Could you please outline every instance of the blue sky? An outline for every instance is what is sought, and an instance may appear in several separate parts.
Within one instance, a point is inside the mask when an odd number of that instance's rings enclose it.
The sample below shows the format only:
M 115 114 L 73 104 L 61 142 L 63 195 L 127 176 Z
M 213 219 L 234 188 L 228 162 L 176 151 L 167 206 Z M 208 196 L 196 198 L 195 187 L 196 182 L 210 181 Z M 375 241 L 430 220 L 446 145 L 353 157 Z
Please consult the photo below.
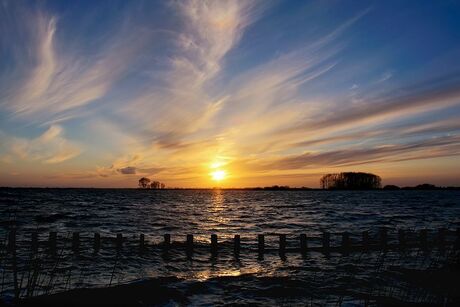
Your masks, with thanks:
M 318 187 L 321 174 L 342 171 L 368 171 L 381 175 L 385 183 L 406 185 L 429 182 L 441 185 L 460 185 L 460 27 L 460 3 L 456 1 L 74 1 L 0 1 L 0 186 L 65 186 L 132 187 L 142 175 L 179 187 L 234 187 L 278 184 Z M 223 171 L 226 179 L 214 183 L 211 175 L 216 171 Z

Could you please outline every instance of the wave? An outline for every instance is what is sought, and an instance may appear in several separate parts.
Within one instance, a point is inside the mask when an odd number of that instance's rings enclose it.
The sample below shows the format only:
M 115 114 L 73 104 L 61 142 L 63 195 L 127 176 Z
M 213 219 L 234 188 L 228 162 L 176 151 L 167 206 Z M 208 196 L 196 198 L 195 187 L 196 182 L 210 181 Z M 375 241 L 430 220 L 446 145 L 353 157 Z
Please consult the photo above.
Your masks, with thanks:
M 173 276 L 142 279 L 111 287 L 76 289 L 50 295 L 44 295 L 22 300 L 17 306 L 169 306 L 202 305 L 206 306 L 219 305 L 261 305 L 268 306 L 291 305 L 304 305 L 313 301 L 320 305 L 336 305 L 361 306 L 369 302 L 378 306 L 424 306 L 416 297 L 414 301 L 407 297 L 403 300 L 397 297 L 373 295 L 365 289 L 369 286 L 363 281 L 363 287 L 356 287 L 350 288 L 325 285 L 317 280 L 304 280 L 289 276 L 262 276 L 250 273 L 237 276 L 222 276 L 199 280 L 185 279 Z M 449 295 L 450 299 L 444 302 L 446 306 L 458 306 L 460 299 L 458 282 L 454 282 L 457 278 L 458 268 L 445 268 L 440 270 L 401 270 L 397 269 L 389 274 L 399 273 L 399 279 L 406 280 L 412 280 L 420 285 L 423 280 L 437 279 L 437 290 Z

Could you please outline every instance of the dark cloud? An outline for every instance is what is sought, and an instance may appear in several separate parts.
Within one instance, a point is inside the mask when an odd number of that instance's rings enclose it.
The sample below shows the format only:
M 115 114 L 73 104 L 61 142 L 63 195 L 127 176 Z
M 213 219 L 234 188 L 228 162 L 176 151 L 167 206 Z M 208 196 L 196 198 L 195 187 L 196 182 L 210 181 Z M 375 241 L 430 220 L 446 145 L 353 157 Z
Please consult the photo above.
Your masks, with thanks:
M 443 106 L 446 102 L 456 104 L 460 98 L 460 72 L 456 72 L 450 74 L 424 81 L 409 87 L 397 89 L 390 93 L 385 97 L 369 98 L 366 103 L 350 107 L 339 112 L 332 112 L 331 115 L 315 120 L 309 120 L 279 132 L 281 133 L 310 130 L 312 129 L 319 130 L 353 123 L 375 118 L 380 116 L 398 113 L 400 114 L 408 111 L 431 106 Z
M 378 162 L 390 162 L 411 160 L 460 155 L 460 135 L 451 136 L 439 137 L 406 144 L 399 144 L 366 148 L 337 150 L 318 153 L 306 153 L 299 155 L 295 155 L 273 161 L 259 166 L 264 169 L 297 169 L 324 166 L 334 167 L 335 166 L 347 166 L 364 164 Z
M 367 140 L 374 139 L 393 139 L 395 134 L 397 134 L 399 138 L 411 137 L 416 136 L 421 136 L 429 134 L 439 134 L 454 133 L 460 130 L 460 123 L 450 119 L 445 121 L 435 122 L 421 122 L 416 124 L 408 123 L 410 124 L 405 123 L 396 125 L 385 129 L 377 128 L 376 131 L 361 131 L 324 137 L 290 144 L 290 147 L 305 147 L 318 145 L 348 141 L 357 141 L 365 139 Z
M 161 167 L 145 168 L 140 168 L 129 166 L 128 167 L 117 169 L 118 172 L 125 175 L 138 174 L 149 174 L 158 173 L 166 169 Z
M 132 167 L 128 166 L 129 167 L 122 168 L 117 170 L 119 173 L 127 175 L 132 174 L 136 174 L 137 172 L 136 167 Z

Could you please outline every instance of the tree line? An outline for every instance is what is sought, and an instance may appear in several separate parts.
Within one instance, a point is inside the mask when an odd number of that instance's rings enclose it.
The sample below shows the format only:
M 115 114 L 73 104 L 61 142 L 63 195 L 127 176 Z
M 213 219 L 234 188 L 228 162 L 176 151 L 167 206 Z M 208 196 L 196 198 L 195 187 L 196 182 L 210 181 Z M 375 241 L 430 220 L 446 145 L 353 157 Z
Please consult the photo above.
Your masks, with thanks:
M 324 175 L 320 180 L 320 185 L 322 189 L 377 189 L 381 188 L 381 178 L 375 174 L 359 172 L 343 172 L 341 173 L 336 173 Z
M 165 189 L 166 187 L 167 186 L 163 183 L 158 181 L 153 181 L 146 177 L 142 177 L 141 179 L 140 177 L 138 184 L 139 188 L 146 189 Z

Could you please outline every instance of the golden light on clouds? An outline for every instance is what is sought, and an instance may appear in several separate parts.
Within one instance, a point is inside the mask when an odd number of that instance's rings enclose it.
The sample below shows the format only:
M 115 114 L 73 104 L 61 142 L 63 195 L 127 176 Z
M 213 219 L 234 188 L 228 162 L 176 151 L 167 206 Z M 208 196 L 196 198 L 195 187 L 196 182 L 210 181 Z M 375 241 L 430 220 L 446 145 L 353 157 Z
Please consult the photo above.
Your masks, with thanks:
M 221 165 L 222 167 L 224 163 L 219 161 L 211 163 L 210 167 L 213 169 L 216 169 L 221 167 Z

